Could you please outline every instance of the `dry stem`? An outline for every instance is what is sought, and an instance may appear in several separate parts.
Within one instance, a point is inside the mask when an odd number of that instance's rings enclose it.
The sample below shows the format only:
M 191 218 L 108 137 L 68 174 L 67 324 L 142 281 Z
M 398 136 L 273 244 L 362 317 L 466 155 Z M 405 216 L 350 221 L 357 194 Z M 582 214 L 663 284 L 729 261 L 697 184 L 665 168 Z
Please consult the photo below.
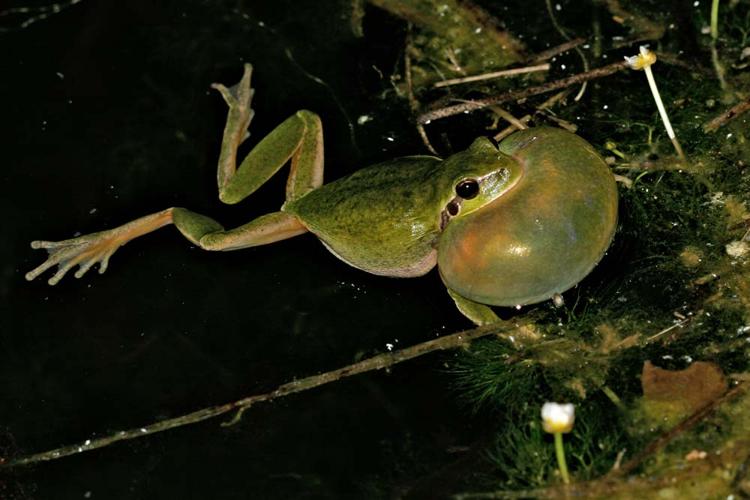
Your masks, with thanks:
M 735 118 L 750 110 L 750 97 L 734 106 L 725 112 L 713 119 L 711 121 L 704 125 L 704 132 L 713 132 Z
M 529 73 L 549 70 L 551 64 L 545 63 L 542 64 L 531 66 L 515 68 L 476 75 L 439 81 L 434 84 L 435 88 L 445 87 L 458 84 L 493 79 L 497 78 L 514 76 Z
M 566 87 L 594 79 L 608 76 L 627 68 L 627 63 L 623 61 L 551 82 L 519 90 L 506 92 L 499 95 L 462 103 L 426 112 L 417 117 L 417 123 L 426 124 L 434 120 L 440 119 L 510 101 L 515 101 Z
M 541 62 L 550 59 L 555 56 L 577 47 L 585 42 L 585 38 L 574 38 L 564 43 L 541 52 L 531 57 L 528 62 L 532 63 Z

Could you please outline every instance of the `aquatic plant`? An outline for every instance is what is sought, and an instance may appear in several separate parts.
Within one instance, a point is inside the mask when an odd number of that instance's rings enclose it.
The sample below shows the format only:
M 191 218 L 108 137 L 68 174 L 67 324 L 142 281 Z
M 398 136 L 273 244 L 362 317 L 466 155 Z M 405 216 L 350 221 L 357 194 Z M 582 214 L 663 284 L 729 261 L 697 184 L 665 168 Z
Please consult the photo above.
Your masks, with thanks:
M 673 129 L 657 87 L 651 67 L 656 61 L 656 54 L 644 46 L 641 46 L 639 55 L 625 58 L 629 66 L 635 70 L 642 70 L 645 72 L 649 86 L 668 135 L 674 146 L 681 160 L 686 161 L 685 155 Z
M 570 483 L 569 473 L 565 457 L 563 439 L 563 434 L 569 433 L 573 428 L 575 417 L 575 408 L 573 404 L 562 404 L 551 402 L 547 402 L 542 406 L 541 411 L 542 424 L 545 432 L 553 434 L 556 457 L 561 477 L 564 483 Z

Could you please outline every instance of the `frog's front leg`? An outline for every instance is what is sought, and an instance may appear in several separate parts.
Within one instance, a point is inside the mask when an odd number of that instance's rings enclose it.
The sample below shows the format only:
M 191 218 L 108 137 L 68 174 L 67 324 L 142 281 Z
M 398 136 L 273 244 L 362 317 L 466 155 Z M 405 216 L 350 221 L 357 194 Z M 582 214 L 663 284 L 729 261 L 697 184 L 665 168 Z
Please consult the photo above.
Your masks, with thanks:
M 299 111 L 286 120 L 255 146 L 236 169 L 237 149 L 246 136 L 248 126 L 253 114 L 250 104 L 253 92 L 250 86 L 251 66 L 246 64 L 241 82 L 231 89 L 215 84 L 229 106 L 218 168 L 219 196 L 226 203 L 237 203 L 256 190 L 291 158 L 291 167 L 286 190 L 287 201 L 297 198 L 322 184 L 323 169 L 322 125 L 318 116 L 308 111 Z M 72 267 L 79 266 L 76 277 L 82 276 L 97 262 L 100 274 L 106 270 L 111 256 L 119 247 L 138 237 L 173 223 L 187 239 L 206 250 L 231 250 L 267 244 L 296 236 L 308 231 L 295 216 L 280 211 L 265 215 L 235 229 L 227 230 L 213 219 L 180 207 L 172 207 L 157 213 L 145 216 L 113 229 L 62 241 L 33 241 L 31 247 L 37 249 L 46 249 L 50 255 L 45 262 L 26 274 L 26 280 L 32 280 L 57 264 L 58 270 L 47 282 L 54 286 Z
M 466 317 L 478 326 L 486 325 L 500 321 L 499 317 L 494 312 L 489 306 L 469 300 L 449 288 L 446 289 L 448 293 L 454 301 L 459 311 Z

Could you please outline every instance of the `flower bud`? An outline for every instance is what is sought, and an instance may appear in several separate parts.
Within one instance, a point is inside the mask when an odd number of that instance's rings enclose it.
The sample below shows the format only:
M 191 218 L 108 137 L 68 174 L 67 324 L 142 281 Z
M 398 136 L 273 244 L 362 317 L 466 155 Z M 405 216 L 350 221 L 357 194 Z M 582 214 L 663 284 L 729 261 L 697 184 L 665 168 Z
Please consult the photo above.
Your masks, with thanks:
M 575 416 L 574 404 L 560 404 L 551 402 L 547 402 L 542 407 L 541 413 L 543 428 L 547 433 L 567 433 L 571 431 L 573 427 Z

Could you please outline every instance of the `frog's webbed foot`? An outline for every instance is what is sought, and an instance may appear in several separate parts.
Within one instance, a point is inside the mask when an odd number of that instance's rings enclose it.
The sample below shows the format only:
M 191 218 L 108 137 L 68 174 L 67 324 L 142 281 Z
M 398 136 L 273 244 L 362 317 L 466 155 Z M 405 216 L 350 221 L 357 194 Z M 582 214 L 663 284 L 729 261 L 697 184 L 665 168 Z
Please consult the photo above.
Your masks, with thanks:
M 86 235 L 80 237 L 56 242 L 50 241 L 33 241 L 30 246 L 34 249 L 46 249 L 49 255 L 46 261 L 25 275 L 26 280 L 31 281 L 52 267 L 57 265 L 58 269 L 48 282 L 51 286 L 57 284 L 71 268 L 78 265 L 79 269 L 74 274 L 76 278 L 80 278 L 95 264 L 99 263 L 99 274 L 104 273 L 108 266 L 109 258 L 120 246 L 126 242 L 110 231 L 105 231 Z
M 251 102 L 254 94 L 254 90 L 251 86 L 251 78 L 253 69 L 251 64 L 247 63 L 244 66 L 243 76 L 240 81 L 235 85 L 228 88 L 224 85 L 220 83 L 215 83 L 211 84 L 212 88 L 220 92 L 224 100 L 230 109 L 225 131 L 225 137 L 228 131 L 237 138 L 237 146 L 245 140 L 249 136 L 248 129 L 250 123 L 254 115 L 254 111 L 251 107 Z

